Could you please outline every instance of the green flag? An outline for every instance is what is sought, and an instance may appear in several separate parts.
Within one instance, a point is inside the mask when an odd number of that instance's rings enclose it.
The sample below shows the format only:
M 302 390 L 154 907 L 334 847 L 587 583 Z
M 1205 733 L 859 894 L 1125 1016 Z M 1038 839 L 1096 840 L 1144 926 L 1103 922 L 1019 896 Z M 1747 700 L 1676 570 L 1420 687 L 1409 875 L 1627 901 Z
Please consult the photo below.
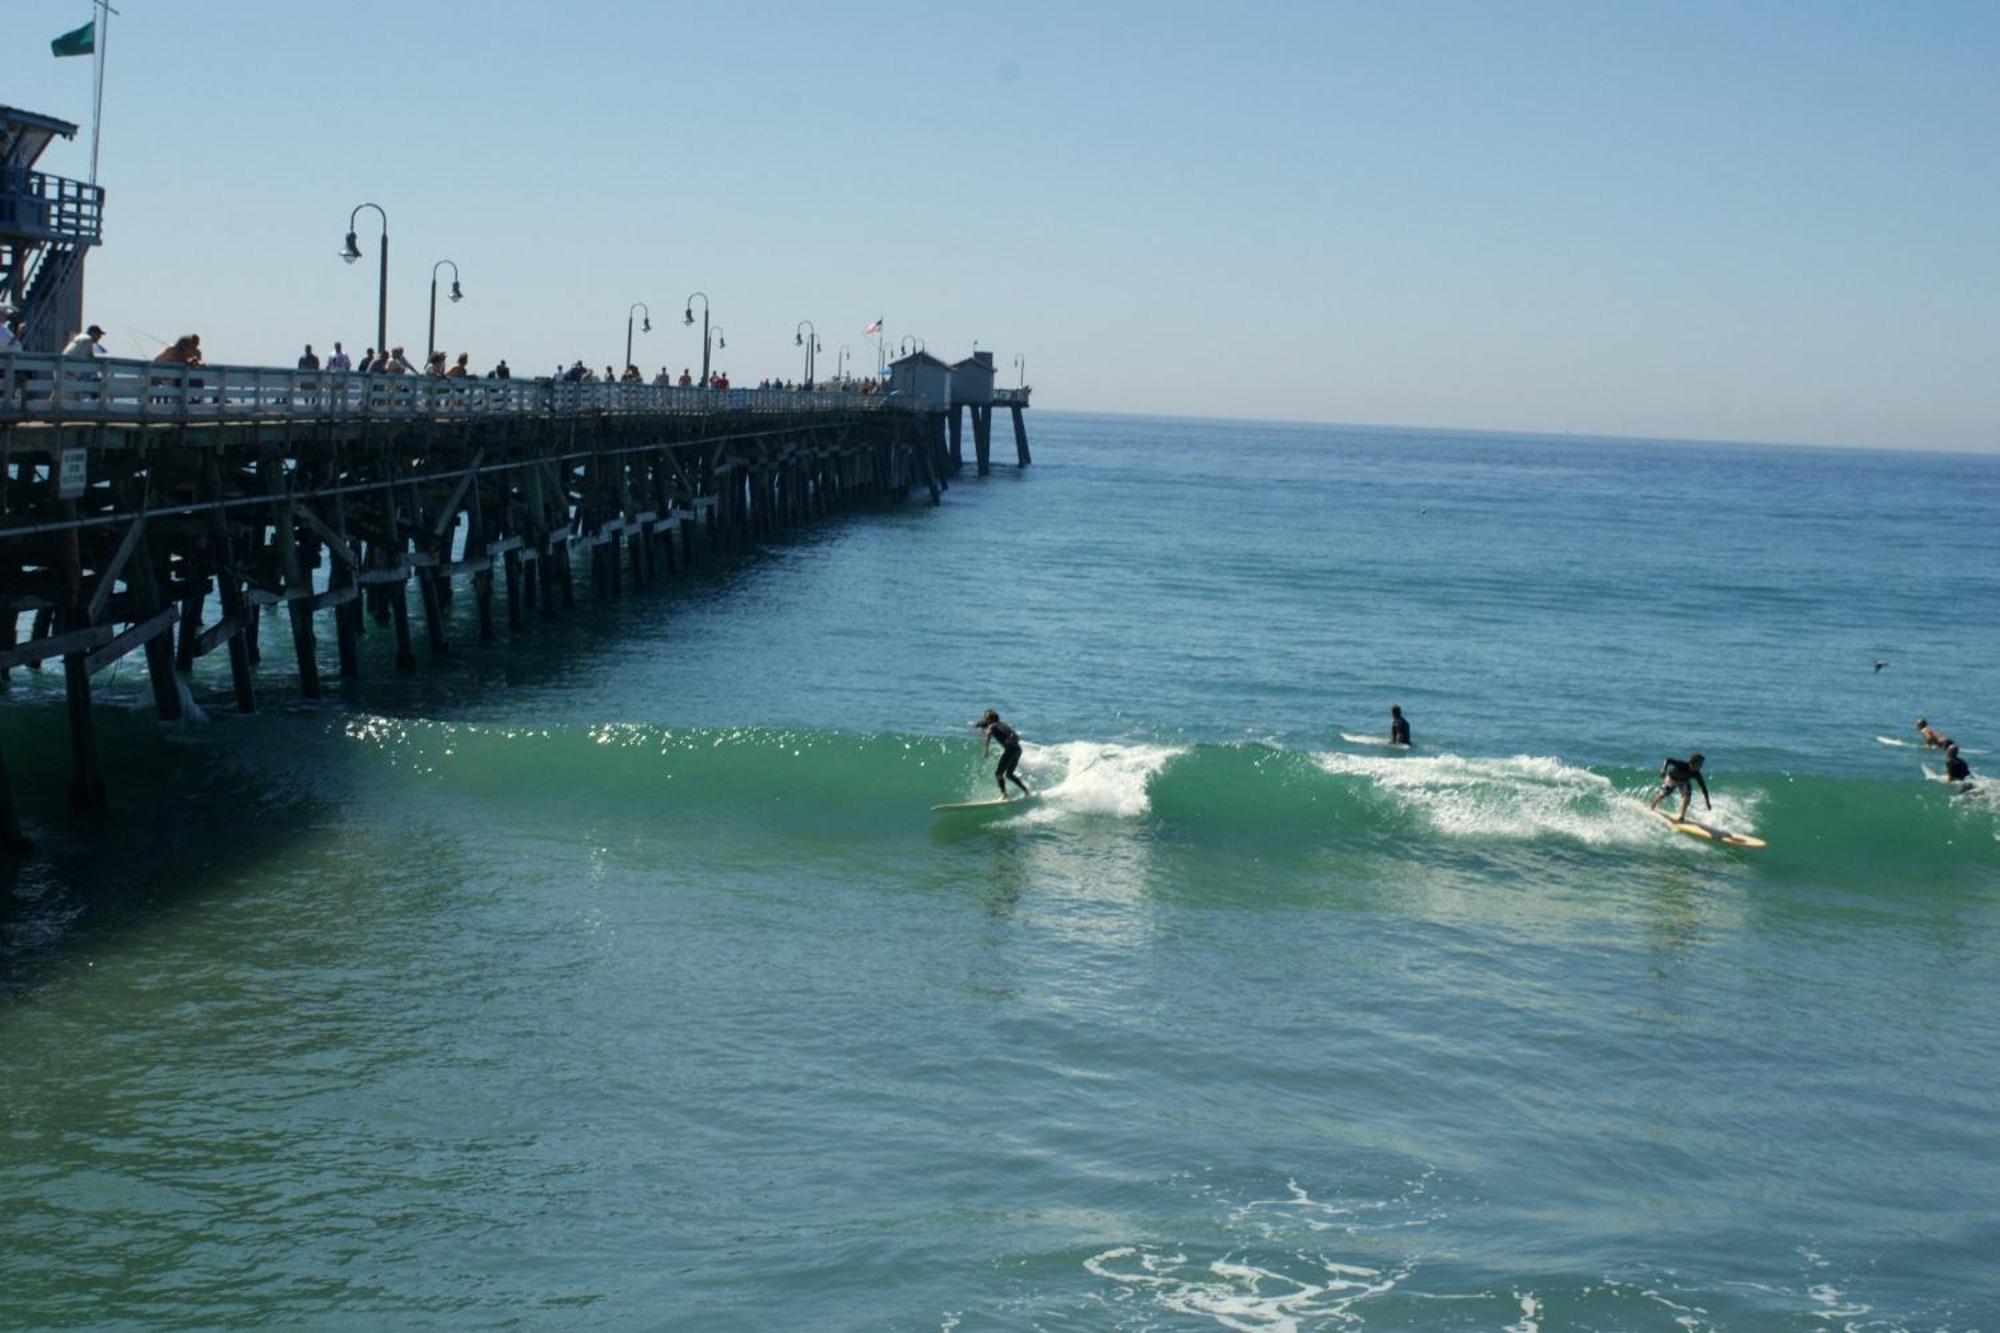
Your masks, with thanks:
M 93 54 L 95 45 L 94 20 L 78 28 L 53 39 L 51 43 L 52 54 L 57 57 L 80 56 Z

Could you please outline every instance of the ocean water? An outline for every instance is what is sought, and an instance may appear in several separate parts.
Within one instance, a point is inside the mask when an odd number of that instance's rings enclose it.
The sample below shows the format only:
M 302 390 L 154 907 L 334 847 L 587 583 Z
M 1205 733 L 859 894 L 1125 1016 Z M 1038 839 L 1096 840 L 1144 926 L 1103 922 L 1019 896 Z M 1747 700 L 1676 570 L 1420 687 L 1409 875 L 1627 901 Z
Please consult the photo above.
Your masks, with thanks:
M 2000 784 L 1954 799 L 1907 744 L 1920 712 L 1965 744 L 1975 771 L 2000 764 L 2000 459 L 1034 414 L 1035 468 L 955 483 L 942 505 L 850 514 L 617 601 L 482 647 L 459 598 L 452 660 L 399 679 L 376 632 L 358 688 L 301 702 L 272 624 L 256 717 L 234 717 L 218 661 L 193 682 L 207 720 L 160 728 L 135 658 L 99 684 L 113 811 L 98 832 L 66 821 L 59 673 L 15 673 L 0 735 L 40 856 L 0 890 L 0 1327 L 1136 1329 L 1967 1329 L 2000 1327 Z M 1637 805 L 1662 755 L 1705 751 L 1717 821 L 1770 841 L 1753 853 L 1676 836 Z M 927 806 L 990 790 L 968 719 L 991 705 L 1021 729 L 1040 804 L 995 815 L 933 817 Z M 1379 746 L 1391 702 L 1410 714 L 1415 750 Z

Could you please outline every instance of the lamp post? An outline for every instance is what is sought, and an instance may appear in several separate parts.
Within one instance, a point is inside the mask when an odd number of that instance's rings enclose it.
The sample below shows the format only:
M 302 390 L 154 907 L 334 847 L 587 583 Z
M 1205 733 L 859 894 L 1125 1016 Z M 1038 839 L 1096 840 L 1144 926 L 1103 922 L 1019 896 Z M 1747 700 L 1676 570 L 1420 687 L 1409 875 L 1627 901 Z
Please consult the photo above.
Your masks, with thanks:
M 926 350 L 923 338 L 912 335 L 906 335 L 899 341 L 899 355 L 906 356 L 913 352 L 922 353 Z
M 635 302 L 628 309 L 627 334 L 625 348 L 625 366 L 630 367 L 634 365 L 632 358 L 633 352 L 633 312 L 644 311 L 643 322 L 640 332 L 651 332 L 650 311 L 645 302 Z
M 844 367 L 850 353 L 847 345 L 843 344 L 838 347 L 836 380 L 845 383 L 845 374 Z
M 694 321 L 692 313 L 692 300 L 699 296 L 704 302 L 704 312 L 702 317 L 703 337 L 703 359 L 702 384 L 706 388 L 710 377 L 710 333 L 709 316 L 710 312 L 709 299 L 705 293 L 697 291 L 688 296 L 684 313 L 684 325 L 691 326 Z
M 386 318 L 386 302 L 388 263 L 388 241 L 386 213 L 379 205 L 366 202 L 355 207 L 350 214 L 350 224 L 340 256 L 346 262 L 352 264 L 362 257 L 357 241 L 356 224 L 360 210 L 373 208 L 381 218 L 380 256 L 378 294 L 378 328 L 377 351 L 383 355 L 387 355 Z
M 1025 359 L 1023 354 L 1016 354 L 1013 359 L 1013 364 L 1019 373 L 1018 387 L 1025 387 Z
M 429 314 L 429 325 L 425 367 L 427 372 L 435 354 L 436 309 L 438 293 L 438 270 L 447 265 L 451 267 L 454 274 L 448 294 L 449 301 L 456 303 L 462 299 L 458 268 L 454 261 L 443 259 L 434 264 L 430 287 Z
M 820 348 L 816 333 L 816 328 L 810 320 L 801 320 L 795 328 L 795 346 L 803 346 L 805 350 L 805 366 L 803 387 L 810 389 L 813 383 L 815 371 L 815 354 Z

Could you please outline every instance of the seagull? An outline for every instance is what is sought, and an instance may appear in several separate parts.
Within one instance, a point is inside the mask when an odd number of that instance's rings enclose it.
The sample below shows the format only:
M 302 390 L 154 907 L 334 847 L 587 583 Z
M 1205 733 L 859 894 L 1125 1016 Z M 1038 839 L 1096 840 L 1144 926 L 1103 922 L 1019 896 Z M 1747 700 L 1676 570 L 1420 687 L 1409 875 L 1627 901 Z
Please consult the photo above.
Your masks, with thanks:
M 1878 673 L 1886 667 L 1889 663 L 1884 660 L 1874 660 L 1873 667 L 1874 672 Z

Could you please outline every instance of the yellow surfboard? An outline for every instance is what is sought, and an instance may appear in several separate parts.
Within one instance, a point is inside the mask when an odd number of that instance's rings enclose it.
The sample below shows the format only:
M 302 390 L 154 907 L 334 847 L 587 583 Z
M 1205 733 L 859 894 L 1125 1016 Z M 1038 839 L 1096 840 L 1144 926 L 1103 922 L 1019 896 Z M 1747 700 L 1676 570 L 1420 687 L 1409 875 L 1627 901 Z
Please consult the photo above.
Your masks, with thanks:
M 1764 848 L 1768 845 L 1765 840 L 1751 835 L 1735 833 L 1718 827 L 1691 820 L 1677 820 L 1663 811 L 1655 809 L 1650 811 L 1677 832 L 1700 839 L 1715 842 L 1726 846 L 1746 848 Z

